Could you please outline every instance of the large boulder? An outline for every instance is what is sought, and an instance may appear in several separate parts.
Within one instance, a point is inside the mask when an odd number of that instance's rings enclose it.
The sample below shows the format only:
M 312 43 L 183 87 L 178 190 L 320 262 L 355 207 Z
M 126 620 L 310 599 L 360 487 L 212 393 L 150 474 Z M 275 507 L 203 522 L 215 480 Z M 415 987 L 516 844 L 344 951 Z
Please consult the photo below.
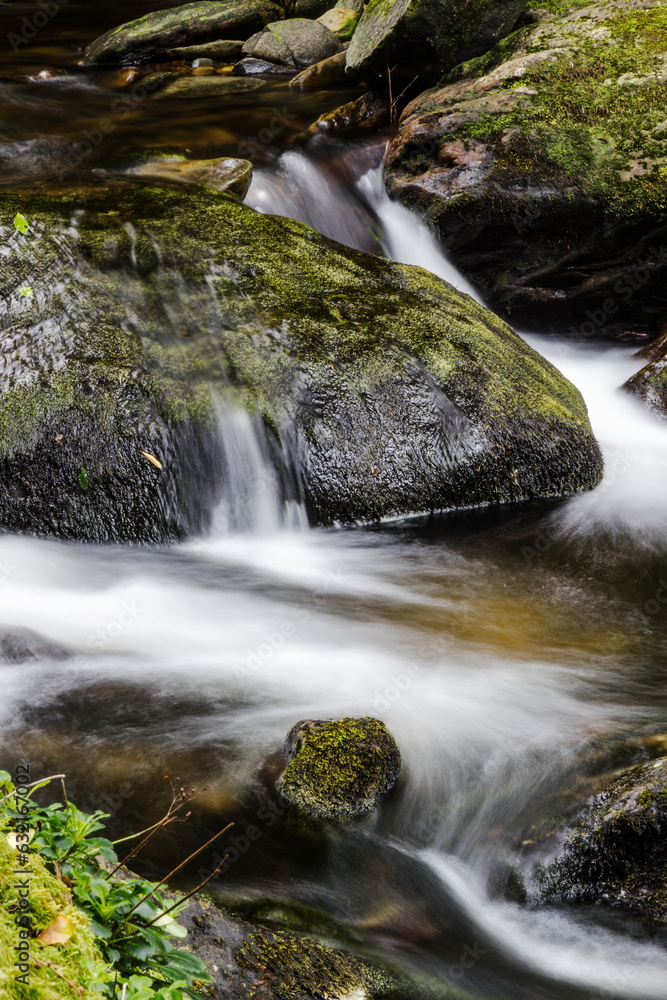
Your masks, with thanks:
M 405 110 L 386 162 L 386 183 L 391 196 L 417 210 L 437 232 L 454 262 L 480 290 L 489 304 L 521 324 L 538 323 L 542 329 L 565 330 L 581 338 L 634 332 L 655 334 L 666 309 L 663 291 L 667 272 L 667 133 L 663 108 L 667 75 L 667 9 L 661 0 L 604 0 L 557 5 L 561 15 L 546 13 L 536 25 L 519 30 L 487 54 L 460 67 L 447 84 L 418 96 Z
M 107 32 L 92 42 L 85 53 L 84 64 L 148 62 L 167 55 L 172 48 L 219 40 L 246 38 L 267 24 L 284 17 L 284 10 L 279 6 L 266 0 L 202 0 L 177 7 L 152 12 Z
M 629 769 L 610 782 L 591 801 L 563 846 L 560 856 L 538 874 L 543 898 L 553 901 L 574 902 L 593 902 L 629 911 L 659 924 L 667 924 L 667 757 Z
M 119 182 L 109 188 L 78 188 L 70 194 L 0 194 L 0 332 L 5 363 L 0 378 L 0 525 L 10 530 L 96 541 L 164 541 L 204 529 L 221 488 L 219 407 L 246 410 L 290 497 L 302 496 L 314 523 L 365 520 L 437 509 L 564 495 L 596 485 L 603 465 L 580 394 L 565 378 L 493 314 L 430 273 L 336 245 L 298 222 L 261 215 L 225 196 L 199 188 L 153 188 Z M 25 236 L 13 230 L 18 206 L 31 226 Z
M 380 796 L 392 788 L 400 772 L 401 760 L 399 749 L 383 722 L 373 718 L 346 718 L 332 721 L 305 720 L 296 724 L 287 736 L 284 751 L 287 763 L 278 781 L 278 788 L 282 797 L 303 814 L 319 820 L 345 820 L 373 811 Z
M 266 25 L 265 29 L 250 38 L 243 48 L 243 53 L 248 57 L 300 69 L 310 66 L 342 51 L 343 45 L 337 36 L 320 22 L 302 18 L 293 18 Z
M 527 0 L 370 0 L 359 22 L 348 51 L 347 70 L 349 74 L 371 81 L 379 76 L 386 76 L 388 65 L 392 70 L 393 77 L 400 80 L 418 75 L 422 84 L 433 82 L 444 72 L 463 60 L 485 52 L 511 30 L 527 4 Z

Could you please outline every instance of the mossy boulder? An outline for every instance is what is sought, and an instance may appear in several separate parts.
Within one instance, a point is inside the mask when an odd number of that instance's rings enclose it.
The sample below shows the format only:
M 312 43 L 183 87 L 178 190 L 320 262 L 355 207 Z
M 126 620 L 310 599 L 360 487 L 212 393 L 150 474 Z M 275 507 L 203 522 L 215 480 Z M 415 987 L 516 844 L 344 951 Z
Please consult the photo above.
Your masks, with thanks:
M 392 78 L 401 80 L 418 75 L 421 84 L 428 84 L 459 62 L 486 51 L 511 30 L 528 0 L 370 0 L 360 19 L 348 50 L 347 71 L 350 75 L 370 81 L 387 74 L 387 66 L 392 67 Z
M 346 820 L 372 811 L 381 795 L 393 787 L 400 771 L 401 761 L 399 749 L 383 722 L 372 718 L 347 718 L 333 721 L 305 720 L 296 724 L 287 736 L 284 752 L 288 762 L 278 781 L 279 792 L 286 801 L 304 814 L 319 820 Z
M 317 19 L 320 24 L 322 24 L 335 34 L 343 41 L 349 40 L 352 36 L 356 27 L 359 17 L 358 13 L 354 9 L 338 6 L 327 11 Z
M 558 4 L 541 12 L 539 23 L 518 30 L 486 54 L 457 68 L 445 85 L 424 93 L 406 107 L 386 161 L 386 181 L 390 195 L 418 211 L 439 235 L 453 261 L 480 290 L 488 303 L 514 321 L 587 337 L 633 332 L 655 334 L 666 311 L 663 292 L 667 271 L 667 130 L 664 111 L 667 76 L 667 5 L 661 0 L 604 0 L 592 3 Z
M 636 356 L 645 358 L 648 362 L 644 367 L 624 383 L 623 389 L 642 401 L 652 412 L 661 417 L 667 419 L 667 332 L 638 352 Z
M 85 52 L 84 64 L 111 63 L 132 63 L 149 62 L 164 56 L 172 48 L 219 40 L 246 38 L 267 24 L 285 16 L 282 7 L 265 0 L 201 0 L 181 6 L 152 12 L 110 30 L 92 42 Z
M 549 901 L 597 903 L 625 910 L 645 918 L 657 925 L 667 925 L 667 756 L 629 769 L 613 780 L 591 801 L 563 846 L 560 856 L 537 875 L 543 898 Z
M 0 194 L 0 333 L 5 351 L 0 385 L 0 523 L 5 529 L 79 540 L 162 542 L 206 529 L 215 502 L 225 489 L 219 407 L 246 410 L 288 499 L 303 499 L 313 523 L 350 522 L 445 508 L 564 495 L 596 485 L 603 466 L 580 393 L 497 317 L 430 273 L 336 245 L 298 222 L 261 215 L 228 197 L 199 188 L 159 188 L 119 182 L 109 187 L 81 188 L 69 193 Z M 25 236 L 13 230 L 17 207 L 31 224 Z
M 244 55 L 253 58 L 301 69 L 308 67 L 342 51 L 342 44 L 336 35 L 326 27 L 318 22 L 304 18 L 293 18 L 267 25 L 265 29 L 250 38 L 243 48 Z

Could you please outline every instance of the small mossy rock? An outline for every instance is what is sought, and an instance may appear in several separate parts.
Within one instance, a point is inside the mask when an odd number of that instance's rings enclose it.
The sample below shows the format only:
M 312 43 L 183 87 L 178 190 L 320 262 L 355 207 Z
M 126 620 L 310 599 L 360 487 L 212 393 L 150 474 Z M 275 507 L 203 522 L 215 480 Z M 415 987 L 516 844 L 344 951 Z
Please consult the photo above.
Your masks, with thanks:
M 624 383 L 623 389 L 644 403 L 648 409 L 663 419 L 667 419 L 667 335 L 663 335 L 658 342 L 650 346 L 650 354 L 647 350 L 647 356 L 652 358 L 649 363 Z
M 343 47 L 339 39 L 327 28 L 316 21 L 302 18 L 295 18 L 270 24 L 256 39 L 250 39 L 243 51 L 245 55 L 273 62 L 292 65 L 299 70 L 321 61 L 341 51 Z
M 344 719 L 332 721 L 306 720 L 295 725 L 287 736 L 284 749 L 288 762 L 278 782 L 279 792 L 286 801 L 303 813 L 316 819 L 331 820 L 344 820 L 370 812 L 376 806 L 378 798 L 395 784 L 401 765 L 400 753 L 393 738 L 381 721 L 372 718 Z
M 307 90 L 323 89 L 347 83 L 345 71 L 346 52 L 344 50 L 306 68 L 296 75 L 290 82 L 291 87 Z
M 15 664 L 39 660 L 54 660 L 61 661 L 69 658 L 71 654 L 63 647 L 58 644 L 45 639 L 34 632 L 25 629 L 11 630 L 0 629 L 0 662 Z
M 235 59 L 240 55 L 244 42 L 243 40 L 227 39 L 178 47 L 168 50 L 166 55 L 172 58 L 188 61 L 198 58 L 208 58 L 220 62 L 225 62 Z
M 285 16 L 281 7 L 266 0 L 201 0 L 181 6 L 152 12 L 112 29 L 92 42 L 85 53 L 84 64 L 150 62 L 176 47 L 227 39 L 246 38 L 267 24 Z
M 310 132 L 322 132 L 343 133 L 360 129 L 378 128 L 389 123 L 389 107 L 387 98 L 372 91 L 366 91 L 357 99 L 321 116 L 316 121 L 311 127 Z
M 359 16 L 355 10 L 348 8 L 336 6 L 318 18 L 317 21 L 326 27 L 343 41 L 350 39 L 353 34 L 357 24 Z
M 484 52 L 510 31 L 527 4 L 527 0 L 370 0 L 361 17 L 348 51 L 347 70 L 350 75 L 370 81 L 386 74 L 388 64 L 392 69 L 392 78 L 401 80 L 418 75 L 422 84 L 433 82 L 445 71 L 462 61 Z
M 180 157 L 172 159 L 162 157 L 157 159 L 138 164 L 130 169 L 130 174 L 153 180 L 162 180 L 186 184 L 197 184 L 225 193 L 242 201 L 248 192 L 252 177 L 252 163 L 248 160 L 226 157 L 203 160 L 187 160 Z
M 590 802 L 556 860 L 544 869 L 538 871 L 538 881 L 544 899 L 551 901 L 576 902 L 595 902 L 629 911 L 660 925 L 667 923 L 667 756 L 628 770 L 613 780 Z
M 0 193 L 0 331 L 5 361 L 0 387 L 0 525 L 10 530 L 90 541 L 163 542 L 206 529 L 212 508 L 223 487 L 215 399 L 248 414 L 273 459 L 280 482 L 294 483 L 313 523 L 351 522 L 463 506 L 567 495 L 597 485 L 603 466 L 580 392 L 491 312 L 428 272 L 336 245 L 298 222 L 259 214 L 226 196 L 201 188 L 154 187 L 119 181 L 108 187 L 78 187 L 72 192 Z M 31 224 L 25 236 L 15 231 L 13 221 L 18 208 Z
M 667 7 L 662 0 L 603 0 L 591 3 L 546 4 L 537 24 L 519 29 L 486 54 L 455 69 L 445 84 L 420 95 L 406 107 L 387 155 L 385 177 L 389 194 L 428 219 L 456 266 L 479 288 L 488 304 L 515 323 L 585 337 L 621 335 L 630 330 L 655 335 L 664 316 L 664 286 L 667 279 L 667 134 L 664 111 L 667 22 Z M 361 22 L 349 51 L 358 43 Z

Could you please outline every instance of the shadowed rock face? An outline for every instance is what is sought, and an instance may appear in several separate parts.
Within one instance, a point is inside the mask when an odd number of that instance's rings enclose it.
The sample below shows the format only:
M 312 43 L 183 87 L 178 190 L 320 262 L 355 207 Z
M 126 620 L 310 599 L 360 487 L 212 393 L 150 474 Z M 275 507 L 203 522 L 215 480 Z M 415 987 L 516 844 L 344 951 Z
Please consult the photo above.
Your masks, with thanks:
M 629 333 L 656 334 L 667 311 L 664 285 L 667 274 L 667 134 L 664 111 L 664 89 L 667 78 L 667 8 L 657 0 L 609 0 L 587 3 L 573 1 L 508 37 L 489 52 L 457 68 L 443 85 L 419 95 L 405 110 L 385 164 L 389 194 L 419 212 L 438 233 L 452 259 L 481 291 L 489 305 L 519 323 L 593 338 Z
M 278 782 L 278 788 L 284 799 L 305 815 L 322 820 L 346 820 L 372 811 L 381 795 L 393 787 L 400 771 L 401 761 L 399 749 L 383 723 L 373 718 L 347 719 L 333 721 L 305 720 L 295 725 L 288 735 L 284 750 L 289 760 Z
M 247 38 L 251 34 L 270 22 L 278 20 L 285 16 L 282 7 L 264 0 L 203 0 L 167 10 L 155 11 L 113 29 L 96 39 L 87 49 L 84 59 L 84 64 L 146 62 L 165 55 L 170 49 L 216 40 Z
M 233 410 L 246 409 L 288 489 L 299 490 L 315 523 L 372 519 L 427 510 L 566 494 L 594 486 L 601 476 L 601 459 L 579 391 L 495 316 L 430 273 L 335 245 L 300 223 L 259 214 L 225 196 L 190 186 L 187 191 L 120 184 L 110 189 L 79 189 L 72 195 L 0 195 L 4 256 L 0 257 L 0 332 L 5 363 L 0 385 L 0 525 L 13 530 L 80 540 L 160 542 L 204 529 L 222 488 L 217 399 Z M 11 224 L 18 206 L 31 225 L 25 237 L 15 233 Z
M 665 757 L 628 770 L 607 785 L 591 802 L 564 846 L 560 857 L 539 875 L 544 899 L 570 902 L 600 901 L 605 905 L 630 911 L 660 925 L 667 922 L 667 762 Z
M 28 630 L 13 630 L 0 628 L 0 663 L 17 664 L 43 659 L 64 660 L 70 656 L 68 651 L 56 643 L 51 642 Z
M 404 80 L 418 76 L 422 86 L 433 82 L 459 62 L 485 52 L 511 30 L 526 5 L 528 0 L 370 0 L 356 28 L 348 51 L 347 72 L 352 76 L 370 81 L 387 74 L 387 66 L 391 67 L 393 79 Z

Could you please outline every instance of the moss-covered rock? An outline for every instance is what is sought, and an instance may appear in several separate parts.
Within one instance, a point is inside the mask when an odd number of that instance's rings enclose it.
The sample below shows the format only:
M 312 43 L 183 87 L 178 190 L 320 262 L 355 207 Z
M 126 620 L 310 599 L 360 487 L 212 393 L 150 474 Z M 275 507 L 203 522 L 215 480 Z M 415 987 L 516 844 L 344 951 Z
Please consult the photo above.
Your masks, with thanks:
M 629 911 L 660 925 L 667 923 L 667 757 L 629 769 L 611 782 L 590 802 L 556 860 L 537 874 L 543 898 L 550 901 L 577 902 L 595 902 Z
M 350 75 L 370 80 L 387 75 L 387 66 L 391 67 L 393 79 L 413 78 L 416 73 L 423 84 L 427 84 L 460 61 L 485 52 L 511 30 L 526 5 L 526 0 L 417 0 L 370 0 L 360 20 L 348 50 L 347 70 Z
M 401 759 L 397 745 L 383 723 L 374 718 L 344 719 L 332 721 L 306 720 L 295 725 L 287 736 L 284 750 L 288 762 L 278 781 L 278 788 L 283 798 L 301 812 L 316 819 L 344 820 L 372 811 L 381 795 L 393 787 L 400 771 Z
M 86 51 L 84 59 L 85 64 L 148 62 L 176 47 L 187 46 L 210 41 L 245 38 L 268 23 L 284 17 L 284 9 L 268 0 L 201 0 L 181 6 L 152 12 L 112 29 L 93 41 Z
M 667 333 L 663 333 L 660 337 L 639 351 L 636 356 L 645 358 L 648 362 L 644 367 L 624 383 L 623 389 L 630 393 L 640 400 L 654 413 L 663 418 L 667 418 Z
M 366 520 L 427 510 L 567 494 L 594 486 L 601 476 L 601 459 L 580 394 L 565 378 L 492 314 L 430 273 L 335 245 L 300 223 L 261 215 L 227 197 L 193 187 L 187 191 L 120 184 L 110 188 L 85 188 L 66 194 L 0 194 L 0 332 L 5 356 L 0 388 L 0 524 L 9 529 L 83 540 L 166 541 L 204 528 L 222 484 L 216 399 L 248 411 L 286 483 L 295 482 L 314 522 Z M 31 224 L 26 236 L 14 231 L 13 220 L 18 207 Z
M 226 193 L 242 201 L 248 192 L 252 177 L 252 163 L 247 160 L 227 157 L 204 160 L 188 160 L 181 157 L 163 157 L 155 159 L 148 159 L 133 166 L 128 172 L 135 176 L 186 184 L 196 184 Z
M 20 1000 L 61 1000 L 65 997 L 80 997 L 84 1000 L 93 1000 L 100 995 L 91 985 L 111 979 L 111 970 L 106 964 L 95 940 L 87 917 L 74 906 L 65 885 L 48 872 L 39 854 L 30 851 L 25 871 L 17 866 L 17 852 L 7 839 L 8 828 L 0 824 L 0 996 Z M 73 934 L 64 944 L 43 945 L 36 936 L 52 925 L 60 914 L 68 918 Z M 29 903 L 29 910 L 25 909 L 25 898 Z M 24 954 L 28 961 L 21 961 Z
M 344 41 L 349 40 L 352 36 L 356 27 L 359 17 L 358 13 L 354 9 L 338 6 L 327 11 L 318 18 L 318 22 L 322 24 Z
M 292 18 L 267 25 L 266 29 L 249 39 L 242 49 L 246 56 L 292 67 L 296 69 L 302 69 L 319 62 L 342 51 L 342 44 L 336 35 L 326 27 L 318 22 L 303 18 Z
M 340 134 L 361 129 L 374 129 L 389 123 L 389 107 L 387 98 L 370 90 L 364 92 L 360 97 L 330 112 L 321 115 L 308 130 L 314 133 L 319 132 L 330 132 Z
M 664 109 L 667 79 L 667 6 L 663 0 L 600 0 L 590 3 L 548 4 L 537 24 L 520 29 L 486 54 L 458 68 L 446 84 L 423 94 L 407 106 L 387 159 L 386 180 L 391 195 L 417 210 L 439 234 L 453 260 L 481 290 L 489 303 L 519 323 L 538 322 L 542 328 L 573 329 L 582 336 L 610 335 L 627 331 L 656 332 L 666 308 L 662 291 L 667 273 L 667 132 Z

